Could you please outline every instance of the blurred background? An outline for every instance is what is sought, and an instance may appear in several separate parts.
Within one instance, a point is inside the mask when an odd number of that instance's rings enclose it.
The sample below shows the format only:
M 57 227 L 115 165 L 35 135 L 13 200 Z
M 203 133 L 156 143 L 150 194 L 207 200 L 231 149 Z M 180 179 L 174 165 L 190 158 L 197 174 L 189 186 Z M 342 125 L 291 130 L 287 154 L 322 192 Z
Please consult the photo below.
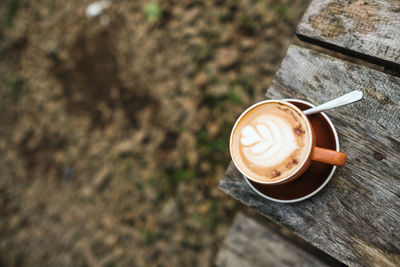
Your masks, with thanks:
M 237 117 L 246 107 L 262 99 L 290 43 L 297 42 L 294 36 L 295 28 L 309 1 L 270 0 L 138 1 L 120 0 L 95 2 L 86 0 L 56 1 L 1 0 L 0 6 L 0 266 L 212 266 L 218 249 L 240 204 L 218 190 L 217 185 L 230 160 L 228 146 L 230 130 Z

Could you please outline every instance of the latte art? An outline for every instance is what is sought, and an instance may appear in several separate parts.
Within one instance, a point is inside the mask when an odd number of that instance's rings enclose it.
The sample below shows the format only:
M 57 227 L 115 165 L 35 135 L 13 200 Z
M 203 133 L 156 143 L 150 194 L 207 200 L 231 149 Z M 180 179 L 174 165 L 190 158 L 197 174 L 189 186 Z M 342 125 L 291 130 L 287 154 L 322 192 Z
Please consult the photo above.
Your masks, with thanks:
M 275 165 L 283 160 L 287 157 L 298 147 L 291 127 L 283 121 L 267 115 L 260 117 L 254 125 L 246 125 L 241 132 L 241 138 L 240 140 L 242 152 L 249 162 L 259 166 L 271 166 Z
M 233 158 L 243 172 L 255 179 L 267 181 L 272 181 L 285 178 L 298 169 L 306 160 L 311 144 L 311 139 L 309 130 L 302 116 L 294 109 L 279 102 L 266 102 L 266 103 L 256 106 L 245 114 L 239 121 L 233 131 L 231 139 L 231 153 Z

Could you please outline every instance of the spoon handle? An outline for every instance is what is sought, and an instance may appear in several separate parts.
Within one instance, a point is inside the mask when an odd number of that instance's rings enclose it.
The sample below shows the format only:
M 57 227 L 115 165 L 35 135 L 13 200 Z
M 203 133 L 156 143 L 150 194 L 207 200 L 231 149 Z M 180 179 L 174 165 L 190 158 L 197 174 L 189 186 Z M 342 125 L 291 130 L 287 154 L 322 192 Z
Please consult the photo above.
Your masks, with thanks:
M 362 99 L 363 95 L 362 91 L 358 90 L 356 90 L 342 96 L 320 105 L 303 111 L 304 114 L 309 115 L 321 112 L 325 110 L 326 110 L 338 107 L 356 102 Z

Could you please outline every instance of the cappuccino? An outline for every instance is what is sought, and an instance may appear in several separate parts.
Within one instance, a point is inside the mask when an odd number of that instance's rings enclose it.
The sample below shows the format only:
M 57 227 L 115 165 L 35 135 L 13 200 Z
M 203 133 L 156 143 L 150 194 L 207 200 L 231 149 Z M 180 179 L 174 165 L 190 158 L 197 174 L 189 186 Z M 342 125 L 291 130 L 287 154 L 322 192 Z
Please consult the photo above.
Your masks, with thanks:
M 270 182 L 286 178 L 303 166 L 307 159 L 311 149 L 312 143 L 310 129 L 302 115 L 294 108 L 289 105 L 279 102 L 265 102 L 250 109 L 238 120 L 232 132 L 230 147 L 232 156 L 237 165 L 246 176 L 258 180 Z

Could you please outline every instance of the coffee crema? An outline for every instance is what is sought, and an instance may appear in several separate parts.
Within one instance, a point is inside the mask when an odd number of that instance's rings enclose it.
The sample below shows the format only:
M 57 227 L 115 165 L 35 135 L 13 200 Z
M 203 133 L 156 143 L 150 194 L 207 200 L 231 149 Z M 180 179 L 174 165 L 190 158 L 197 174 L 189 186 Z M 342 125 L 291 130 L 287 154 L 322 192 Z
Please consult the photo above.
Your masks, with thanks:
M 263 181 L 276 181 L 287 177 L 296 171 L 307 159 L 311 143 L 310 131 L 304 119 L 294 108 L 279 102 L 267 102 L 254 107 L 250 110 L 240 119 L 232 133 L 231 148 L 231 154 L 240 169 L 249 177 Z

